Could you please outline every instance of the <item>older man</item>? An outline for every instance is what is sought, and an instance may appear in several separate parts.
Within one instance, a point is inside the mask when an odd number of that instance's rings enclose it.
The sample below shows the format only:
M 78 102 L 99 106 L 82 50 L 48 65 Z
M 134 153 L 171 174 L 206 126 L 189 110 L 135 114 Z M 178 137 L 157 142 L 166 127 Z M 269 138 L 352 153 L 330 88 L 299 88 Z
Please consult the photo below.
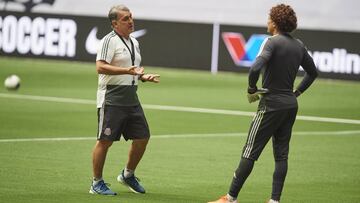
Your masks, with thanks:
M 145 151 L 150 135 L 149 127 L 137 95 L 137 88 L 139 80 L 159 83 L 159 75 L 155 74 L 144 74 L 144 68 L 140 66 L 141 58 L 138 40 L 129 35 L 134 31 L 134 23 L 132 14 L 126 6 L 122 5 L 118 5 L 111 8 L 108 15 L 113 30 L 102 39 L 97 53 L 96 62 L 96 69 L 98 73 L 97 107 L 98 109 L 98 126 L 97 141 L 93 150 L 93 180 L 89 192 L 93 194 L 112 195 L 117 195 L 107 185 L 103 179 L 103 167 L 105 162 L 107 151 L 114 141 L 119 141 L 121 136 L 126 140 L 132 139 L 132 144 L 129 151 L 128 160 L 126 166 L 120 173 L 117 178 L 119 182 L 129 187 L 129 189 L 136 193 L 145 193 L 145 190 L 138 180 L 135 176 L 135 170 Z

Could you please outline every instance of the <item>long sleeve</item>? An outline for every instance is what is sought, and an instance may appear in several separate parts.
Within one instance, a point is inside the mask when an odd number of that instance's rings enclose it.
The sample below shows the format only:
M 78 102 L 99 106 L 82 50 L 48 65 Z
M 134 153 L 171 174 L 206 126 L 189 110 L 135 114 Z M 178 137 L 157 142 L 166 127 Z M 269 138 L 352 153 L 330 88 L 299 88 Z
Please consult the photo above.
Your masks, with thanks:
M 305 51 L 304 56 L 301 65 L 305 72 L 304 78 L 303 79 L 296 89 L 302 93 L 305 92 L 308 87 L 310 87 L 310 86 L 318 75 L 316 68 L 316 67 L 312 58 L 306 50 L 304 47 Z
M 261 49 L 254 63 L 250 69 L 249 72 L 249 80 L 248 78 L 249 83 L 249 87 L 255 87 L 259 77 L 261 71 L 267 64 L 272 55 L 273 50 L 273 46 L 271 41 L 270 38 L 267 38 L 263 43 L 261 47 Z

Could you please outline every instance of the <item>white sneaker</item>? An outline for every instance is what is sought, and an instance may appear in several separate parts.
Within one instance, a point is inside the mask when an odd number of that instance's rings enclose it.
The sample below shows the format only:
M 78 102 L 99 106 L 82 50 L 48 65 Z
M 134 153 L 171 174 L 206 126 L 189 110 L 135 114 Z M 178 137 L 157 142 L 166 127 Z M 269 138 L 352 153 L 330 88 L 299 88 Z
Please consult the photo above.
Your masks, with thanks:
M 114 192 L 109 188 L 107 183 L 106 183 L 102 180 L 100 181 L 95 185 L 92 183 L 90 188 L 89 193 L 93 194 L 110 195 L 116 195 L 118 194 Z

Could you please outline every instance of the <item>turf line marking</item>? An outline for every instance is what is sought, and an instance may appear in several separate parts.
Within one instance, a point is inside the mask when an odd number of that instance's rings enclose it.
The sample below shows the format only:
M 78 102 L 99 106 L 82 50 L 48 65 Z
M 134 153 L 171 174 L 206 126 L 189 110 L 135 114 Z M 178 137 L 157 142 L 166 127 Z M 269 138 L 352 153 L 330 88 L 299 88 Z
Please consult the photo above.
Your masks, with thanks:
M 174 106 L 158 105 L 146 104 L 142 104 L 143 108 L 148 109 L 155 110 L 176 111 L 183 112 L 202 113 L 219 114 L 228 115 L 247 116 L 252 117 L 256 114 L 253 112 L 240 111 L 230 110 L 214 109 L 200 108 L 190 107 Z M 94 105 L 97 103 L 92 100 L 82 99 L 68 98 L 56 97 L 42 96 L 28 95 L 12 94 L 0 93 L 0 97 L 3 98 L 25 99 L 30 100 L 41 101 L 58 102 L 62 103 L 83 104 L 89 104 Z M 326 122 L 334 123 L 353 124 L 360 124 L 360 120 L 351 119 L 333 118 L 326 117 L 306 116 L 298 115 L 296 119 L 299 120 L 309 121 Z
M 56 102 L 63 103 L 82 104 L 88 104 L 95 105 L 96 103 L 95 101 L 91 100 L 83 99 L 67 98 L 59 97 L 41 96 L 30 95 L 12 94 L 0 93 L 0 97 L 5 98 L 24 99 L 38 101 Z
M 208 137 L 206 138 L 213 137 L 246 137 L 248 133 L 207 133 L 205 134 L 182 134 L 154 135 L 150 138 L 153 139 L 162 139 L 183 138 L 201 138 Z M 26 142 L 32 142 L 55 141 L 84 141 L 90 140 L 95 141 L 97 137 L 93 136 L 95 137 L 75 137 L 53 138 L 26 138 L 4 139 L 0 139 L 0 143 Z M 342 136 L 345 135 L 349 135 L 360 134 L 360 130 L 356 131 L 304 131 L 294 132 L 291 134 L 296 135 L 318 135 L 322 136 L 331 135 L 338 135 Z

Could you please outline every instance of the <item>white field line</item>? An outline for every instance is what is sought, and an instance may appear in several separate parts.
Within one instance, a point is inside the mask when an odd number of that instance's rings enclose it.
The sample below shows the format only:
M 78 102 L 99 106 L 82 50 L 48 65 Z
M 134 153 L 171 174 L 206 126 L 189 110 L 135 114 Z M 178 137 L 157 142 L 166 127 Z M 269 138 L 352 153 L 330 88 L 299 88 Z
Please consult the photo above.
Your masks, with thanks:
M 253 117 L 255 113 L 253 112 L 240 111 L 230 110 L 215 109 L 199 108 L 190 107 L 174 106 L 158 105 L 146 104 L 142 104 L 143 108 L 147 109 L 156 110 L 174 111 L 185 112 L 207 113 L 214 114 L 233 115 L 242 116 L 248 116 Z M 42 96 L 28 95 L 12 94 L 0 93 L 0 98 L 4 98 L 23 99 L 39 101 L 56 102 L 64 103 L 81 104 L 88 104 L 95 105 L 95 101 L 91 100 L 70 98 L 56 97 Z M 351 124 L 360 124 L 360 120 L 351 119 L 333 118 L 326 117 L 306 116 L 298 115 L 296 119 L 299 120 L 311 121 L 324 122 L 336 123 Z
M 151 139 L 156 139 L 189 138 L 220 137 L 246 137 L 247 133 L 206 133 L 202 134 L 181 134 L 155 135 L 151 136 Z M 0 139 L 0 143 L 26 142 L 32 142 L 55 141 L 85 141 L 89 140 L 93 141 L 97 140 L 95 136 L 91 137 L 74 137 L 52 138 L 26 138 L 4 139 Z M 291 134 L 296 135 L 308 135 L 317 136 L 315 135 L 326 136 L 333 135 L 337 136 L 352 135 L 360 134 L 360 130 L 356 131 L 304 131 L 294 132 Z

